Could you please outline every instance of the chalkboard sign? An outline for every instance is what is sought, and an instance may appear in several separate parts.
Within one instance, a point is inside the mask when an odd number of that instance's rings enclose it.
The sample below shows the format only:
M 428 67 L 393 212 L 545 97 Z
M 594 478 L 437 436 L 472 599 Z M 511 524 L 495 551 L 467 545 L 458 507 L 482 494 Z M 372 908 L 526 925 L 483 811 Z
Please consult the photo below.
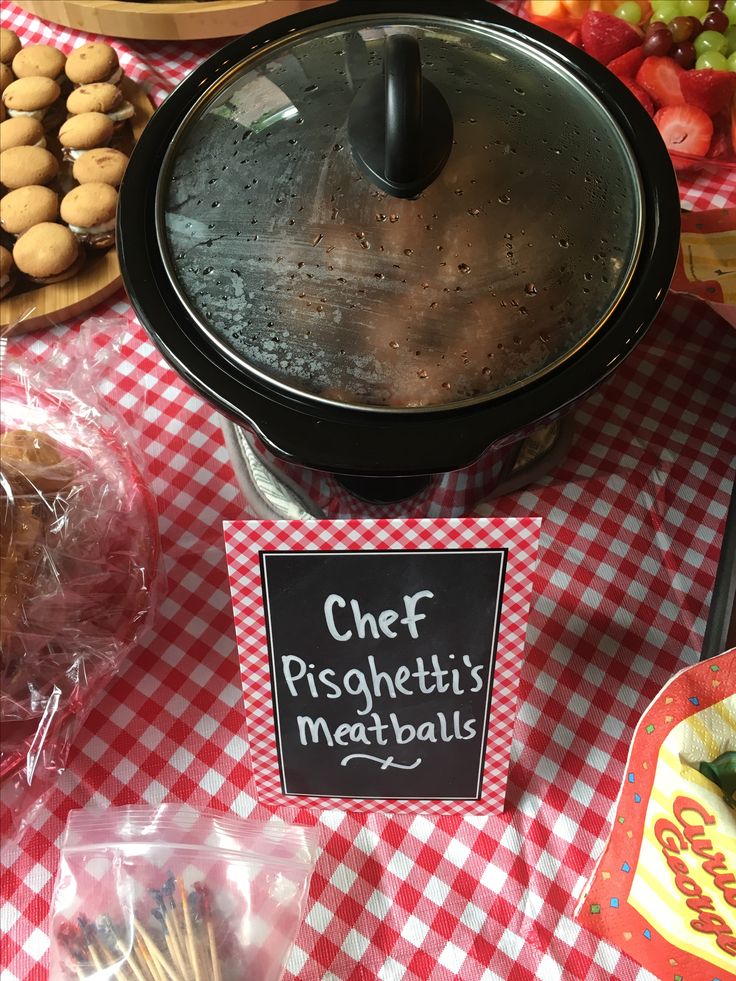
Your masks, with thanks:
M 224 524 L 235 627 L 245 700 L 248 754 L 260 802 L 270 806 L 291 805 L 385 812 L 485 814 L 502 810 L 519 677 L 540 525 L 539 518 L 498 519 L 477 517 L 450 519 L 390 519 L 331 521 L 243 521 Z
M 282 789 L 286 795 L 384 799 L 478 799 L 480 795 L 505 561 L 505 550 L 397 552 L 393 551 L 261 552 L 261 564 Z

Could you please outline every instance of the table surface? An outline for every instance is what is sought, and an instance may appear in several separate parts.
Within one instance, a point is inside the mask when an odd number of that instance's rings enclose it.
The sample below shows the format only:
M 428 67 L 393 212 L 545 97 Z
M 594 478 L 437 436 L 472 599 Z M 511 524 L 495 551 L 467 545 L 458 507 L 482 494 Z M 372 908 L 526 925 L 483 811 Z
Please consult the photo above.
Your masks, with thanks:
M 320 816 L 322 843 L 306 916 L 289 960 L 287 976 L 305 980 L 509 981 L 653 977 L 620 952 L 575 924 L 571 912 L 609 829 L 633 729 L 648 702 L 675 671 L 696 660 L 703 638 L 736 457 L 735 392 L 736 332 L 704 304 L 671 294 L 652 329 L 620 370 L 576 410 L 574 442 L 566 459 L 540 483 L 493 502 L 497 515 L 540 515 L 543 525 L 509 776 L 506 813 L 498 817 L 445 818 L 365 816 L 328 812 Z M 168 589 L 153 630 L 102 695 L 97 698 L 69 756 L 68 767 L 20 840 L 2 846 L 1 966 L 4 979 L 43 979 L 48 971 L 47 917 L 66 815 L 72 807 L 143 802 L 180 801 L 260 817 L 249 763 L 220 521 L 247 514 L 222 441 L 217 416 L 163 363 L 121 294 L 94 314 L 113 320 L 84 328 L 121 331 L 121 356 L 106 387 L 138 438 L 158 505 Z M 159 100 L 220 42 L 155 44 L 115 42 L 125 71 Z M 736 205 L 736 173 L 682 181 L 683 204 L 699 210 Z M 27 42 L 52 42 L 67 50 L 81 42 L 81 34 L 45 24 L 8 3 L 2 19 Z M 8 356 L 35 360 L 74 340 L 76 323 L 11 341 Z

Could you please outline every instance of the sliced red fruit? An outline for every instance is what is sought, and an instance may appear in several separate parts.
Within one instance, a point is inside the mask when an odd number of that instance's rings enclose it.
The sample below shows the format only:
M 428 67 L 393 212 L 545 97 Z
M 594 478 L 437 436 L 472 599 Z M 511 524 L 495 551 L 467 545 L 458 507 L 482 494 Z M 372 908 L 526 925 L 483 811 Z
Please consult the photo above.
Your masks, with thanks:
M 607 68 L 620 78 L 628 78 L 633 79 L 644 61 L 644 53 L 642 47 L 640 46 L 628 51 L 609 62 Z
M 686 103 L 698 107 L 712 116 L 728 107 L 736 91 L 736 72 L 707 69 L 686 71 L 681 80 L 681 90 Z
M 573 30 L 565 38 L 569 43 L 577 47 L 582 47 L 582 41 L 581 34 L 579 30 Z
M 731 151 L 736 157 L 736 97 L 735 97 L 731 107 L 731 123 L 730 127 L 731 143 Z
M 653 118 L 669 151 L 699 157 L 705 156 L 709 149 L 713 135 L 713 124 L 708 114 L 699 108 L 685 104 L 677 106 L 668 106 L 659 110 Z
M 727 113 L 722 113 L 712 119 L 714 126 L 714 131 L 710 146 L 707 155 L 709 158 L 716 159 L 729 156 L 731 151 L 730 126 L 730 121 Z
M 603 63 L 606 64 L 642 43 L 642 34 L 636 27 L 619 18 L 598 11 L 588 10 L 582 18 L 580 27 L 584 50 Z
M 653 116 L 655 109 L 652 100 L 645 90 L 633 80 L 628 78 L 620 78 L 621 82 L 630 90 L 646 110 L 650 116 Z
M 645 58 L 636 76 L 635 80 L 651 97 L 659 106 L 674 106 L 684 104 L 685 100 L 681 88 L 681 79 L 686 73 L 672 58 L 651 56 Z

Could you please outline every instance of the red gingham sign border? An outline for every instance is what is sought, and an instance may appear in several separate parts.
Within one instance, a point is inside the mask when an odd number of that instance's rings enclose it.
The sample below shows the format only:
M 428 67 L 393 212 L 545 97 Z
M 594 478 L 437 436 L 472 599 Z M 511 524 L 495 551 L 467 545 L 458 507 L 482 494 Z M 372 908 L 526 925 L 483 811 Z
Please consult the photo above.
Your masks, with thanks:
M 501 812 L 503 807 L 520 672 L 541 523 L 541 518 L 475 518 L 447 519 L 399 519 L 316 521 L 240 521 L 223 523 L 237 643 L 245 701 L 249 751 L 261 803 L 272 806 L 291 805 L 369 812 L 444 814 L 485 814 Z M 508 550 L 502 599 L 481 795 L 478 801 L 363 800 L 286 795 L 281 792 L 259 554 L 263 551 L 402 550 L 476 549 L 503 548 Z

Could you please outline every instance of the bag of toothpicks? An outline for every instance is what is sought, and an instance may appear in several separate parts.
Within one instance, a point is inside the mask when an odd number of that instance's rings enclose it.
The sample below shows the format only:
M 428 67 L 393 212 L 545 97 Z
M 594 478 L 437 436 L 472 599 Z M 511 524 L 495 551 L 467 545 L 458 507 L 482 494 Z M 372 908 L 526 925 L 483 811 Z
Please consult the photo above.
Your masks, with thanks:
M 133 806 L 70 812 L 52 904 L 50 981 L 85 979 L 104 981 L 278 981 L 301 921 L 316 853 L 316 829 L 286 824 L 276 819 L 264 823 L 196 811 L 180 804 Z

